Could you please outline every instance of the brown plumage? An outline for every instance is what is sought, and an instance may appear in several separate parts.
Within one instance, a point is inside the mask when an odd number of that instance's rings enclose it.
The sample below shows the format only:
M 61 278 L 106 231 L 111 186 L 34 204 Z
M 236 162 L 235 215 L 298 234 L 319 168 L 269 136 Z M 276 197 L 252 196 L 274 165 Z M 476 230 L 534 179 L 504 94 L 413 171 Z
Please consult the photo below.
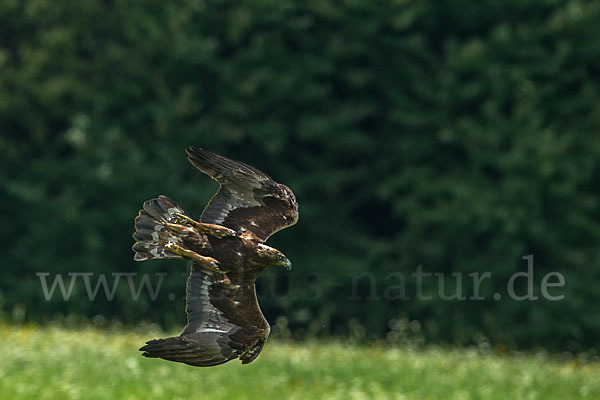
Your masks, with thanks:
M 166 196 L 147 201 L 135 221 L 134 246 L 135 260 L 141 261 L 159 258 L 187 258 L 193 261 L 186 292 L 188 323 L 180 336 L 149 341 L 140 349 L 146 357 L 160 358 L 196 366 L 213 366 L 238 358 L 245 364 L 251 362 L 258 356 L 269 334 L 270 328 L 261 311 L 255 293 L 255 281 L 259 274 L 269 266 L 280 265 L 289 269 L 291 264 L 281 252 L 263 243 L 274 232 L 296 223 L 298 216 L 298 206 L 293 192 L 286 186 L 277 183 L 264 173 L 244 163 L 228 159 L 203 149 L 190 147 L 187 152 L 190 163 L 219 183 L 220 188 L 203 211 L 200 222 L 192 221 L 182 209 Z

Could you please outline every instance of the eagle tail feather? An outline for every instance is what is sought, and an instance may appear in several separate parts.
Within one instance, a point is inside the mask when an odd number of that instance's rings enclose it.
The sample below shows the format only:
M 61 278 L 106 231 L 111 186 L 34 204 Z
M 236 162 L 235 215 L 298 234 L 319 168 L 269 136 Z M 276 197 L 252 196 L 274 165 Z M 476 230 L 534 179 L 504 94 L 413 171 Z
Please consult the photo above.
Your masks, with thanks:
M 181 243 L 182 239 L 167 230 L 164 223 L 170 221 L 174 214 L 178 213 L 182 214 L 186 213 L 170 199 L 166 196 L 162 195 L 157 198 L 146 201 L 135 220 L 135 227 L 136 231 L 133 235 L 135 242 L 131 249 L 135 252 L 134 260 L 141 261 L 152 259 L 177 258 L 182 258 L 166 250 L 165 246 L 170 243 Z

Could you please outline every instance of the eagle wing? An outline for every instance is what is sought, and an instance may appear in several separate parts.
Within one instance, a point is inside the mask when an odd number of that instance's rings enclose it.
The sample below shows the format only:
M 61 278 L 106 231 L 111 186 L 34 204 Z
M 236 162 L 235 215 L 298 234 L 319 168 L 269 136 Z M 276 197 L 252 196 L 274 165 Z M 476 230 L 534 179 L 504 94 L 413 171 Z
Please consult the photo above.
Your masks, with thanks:
M 236 230 L 240 235 L 249 231 L 256 237 L 264 241 L 274 233 L 297 222 L 298 216 L 298 206 L 293 192 L 286 186 L 276 182 L 263 172 L 242 162 L 231 160 L 200 148 L 191 147 L 186 150 L 190 161 L 196 168 L 205 173 L 220 184 L 219 190 L 212 198 L 202 213 L 200 221 L 224 226 Z
M 188 323 L 180 336 L 148 341 L 146 345 L 140 349 L 145 357 L 160 358 L 196 366 L 211 366 L 220 364 L 239 357 L 243 364 L 253 361 L 259 354 L 270 332 L 270 328 L 261 311 L 256 297 L 254 283 L 249 283 L 240 278 L 239 282 L 235 275 L 223 275 L 205 270 L 193 263 L 187 285 L 186 308 Z

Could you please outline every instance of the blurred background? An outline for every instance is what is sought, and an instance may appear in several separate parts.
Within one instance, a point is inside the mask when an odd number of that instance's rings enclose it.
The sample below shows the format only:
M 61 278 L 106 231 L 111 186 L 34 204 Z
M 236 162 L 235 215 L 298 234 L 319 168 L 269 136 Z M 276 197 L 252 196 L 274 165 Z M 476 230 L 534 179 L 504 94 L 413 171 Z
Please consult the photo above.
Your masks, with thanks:
M 295 265 L 291 273 L 269 269 L 258 282 L 259 301 L 277 336 L 296 339 L 344 337 L 363 342 L 417 339 L 423 343 L 461 345 L 486 344 L 497 350 L 593 351 L 600 348 L 600 245 L 600 6 L 599 2 L 546 0 L 468 1 L 230 1 L 88 0 L 84 1 L 8 0 L 0 1 L 0 253 L 0 318 L 8 324 L 89 321 L 97 325 L 153 323 L 168 330 L 184 326 L 185 261 L 134 263 L 132 250 L 133 220 L 144 201 L 165 193 L 196 218 L 218 186 L 188 163 L 183 149 L 193 144 L 253 165 L 295 190 L 300 206 L 300 223 L 273 236 L 268 243 L 284 252 Z M 48 288 L 60 273 L 67 287 L 74 272 L 89 274 L 93 289 L 103 273 L 112 287 L 112 273 L 135 273 L 137 286 L 145 273 L 156 286 L 158 273 L 167 273 L 155 300 L 144 290 L 135 301 L 124 277 L 110 301 L 102 288 L 92 301 L 80 279 L 67 302 L 57 293 L 46 301 L 39 273 L 47 273 Z M 470 273 L 489 271 L 493 277 L 480 285 L 481 301 L 444 300 L 437 294 L 437 279 L 424 284 L 430 300 L 417 300 L 415 272 L 419 265 L 425 273 L 463 274 L 461 288 L 468 297 L 474 290 Z M 509 277 L 526 269 L 525 255 L 533 255 L 536 301 L 516 301 L 505 295 Z M 541 279 L 549 272 L 561 272 L 566 284 L 550 292 L 565 298 L 552 302 L 540 296 Z M 446 279 L 445 292 L 456 293 L 456 279 Z M 514 291 L 523 294 L 528 282 L 519 278 Z M 408 300 L 399 297 L 400 274 Z

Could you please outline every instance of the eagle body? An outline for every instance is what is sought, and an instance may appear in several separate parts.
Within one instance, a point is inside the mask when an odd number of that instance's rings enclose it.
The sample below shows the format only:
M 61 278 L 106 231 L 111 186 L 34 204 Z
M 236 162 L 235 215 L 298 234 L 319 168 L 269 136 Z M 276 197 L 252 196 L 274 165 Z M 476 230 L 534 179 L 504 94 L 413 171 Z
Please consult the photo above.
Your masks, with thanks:
M 205 257 L 211 257 L 219 261 L 219 264 L 227 267 L 228 276 L 240 275 L 240 278 L 255 280 L 254 279 L 269 266 L 276 264 L 281 256 L 279 251 L 263 244 L 261 240 L 251 237 L 244 236 L 228 237 L 220 239 L 204 234 L 198 234 L 192 231 L 181 237 L 185 247 Z
M 251 362 L 259 355 L 271 329 L 260 309 L 255 292 L 255 279 L 268 267 L 278 265 L 290 268 L 290 262 L 281 252 L 265 244 L 268 237 L 279 230 L 296 223 L 298 216 L 298 207 L 294 194 L 287 186 L 279 184 L 262 172 L 246 164 L 220 156 L 203 149 L 190 147 L 187 151 L 190 162 L 219 183 L 220 188 L 203 211 L 200 222 L 193 221 L 182 209 L 166 196 L 146 201 L 135 220 L 134 246 L 135 261 L 166 258 L 187 258 L 193 261 L 187 283 L 186 298 L 187 324 L 180 336 L 149 341 L 140 349 L 145 357 L 160 358 L 196 366 L 213 366 L 238 358 L 244 364 Z

